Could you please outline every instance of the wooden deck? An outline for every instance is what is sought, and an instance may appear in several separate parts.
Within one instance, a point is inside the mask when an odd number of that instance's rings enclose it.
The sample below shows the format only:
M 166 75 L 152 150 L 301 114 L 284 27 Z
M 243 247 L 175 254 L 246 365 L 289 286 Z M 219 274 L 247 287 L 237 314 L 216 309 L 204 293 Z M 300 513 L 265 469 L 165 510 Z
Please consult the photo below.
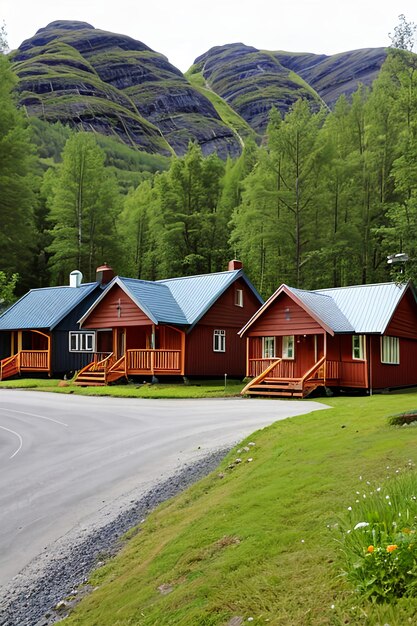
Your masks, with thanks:
M 28 372 L 28 373 L 39 372 L 49 373 L 50 369 L 50 357 L 49 350 L 21 350 L 15 354 L 0 361 L 0 380 L 4 380 L 23 373 Z
M 112 353 L 100 360 L 96 358 L 79 372 L 74 381 L 75 385 L 86 386 L 98 385 L 102 386 L 132 376 L 150 376 L 173 375 L 183 375 L 184 371 L 184 356 L 182 350 L 148 349 L 129 349 L 123 356 L 118 359 Z

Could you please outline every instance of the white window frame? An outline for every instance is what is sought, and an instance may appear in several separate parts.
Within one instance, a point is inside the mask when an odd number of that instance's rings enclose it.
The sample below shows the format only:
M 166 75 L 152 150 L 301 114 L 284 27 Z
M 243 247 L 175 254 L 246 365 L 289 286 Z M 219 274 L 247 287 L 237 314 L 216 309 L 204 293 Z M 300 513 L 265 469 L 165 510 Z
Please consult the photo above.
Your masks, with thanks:
M 69 352 L 83 352 L 94 353 L 96 345 L 96 333 L 93 331 L 69 331 Z
M 364 335 L 352 335 L 352 360 L 364 360 L 365 356 L 364 345 Z
M 276 352 L 276 338 L 273 336 L 263 336 L 262 339 L 262 358 L 266 359 L 271 358 L 275 358 Z
M 400 364 L 400 344 L 399 337 L 387 336 L 382 336 L 380 341 L 381 363 L 386 364 L 393 364 L 397 365 Z
M 243 289 L 236 289 L 235 294 L 235 306 L 243 307 Z
M 213 351 L 216 352 L 225 352 L 226 350 L 226 331 L 224 330 L 214 330 L 213 333 Z
M 295 356 L 295 339 L 294 334 L 290 336 L 282 336 L 282 358 L 288 360 L 294 360 Z

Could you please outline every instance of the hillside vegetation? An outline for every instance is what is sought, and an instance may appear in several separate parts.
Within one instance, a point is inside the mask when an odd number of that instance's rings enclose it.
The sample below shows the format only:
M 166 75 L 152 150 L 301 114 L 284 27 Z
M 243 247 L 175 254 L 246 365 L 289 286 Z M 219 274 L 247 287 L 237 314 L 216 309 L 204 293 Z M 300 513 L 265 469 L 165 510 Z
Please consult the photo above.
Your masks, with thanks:
M 198 58 L 186 77 L 161 54 L 152 50 L 145 44 L 126 36 L 99 30 L 84 22 L 54 21 L 21 44 L 12 56 L 14 69 L 19 78 L 18 91 L 20 103 L 29 115 L 51 122 L 59 121 L 74 128 L 117 137 L 127 144 L 151 153 L 184 155 L 191 139 L 200 145 L 204 156 L 215 152 L 222 158 L 238 156 L 243 146 L 242 139 L 248 136 L 260 138 L 266 130 L 270 109 L 275 107 L 284 115 L 298 98 L 307 98 L 317 109 L 323 102 L 331 106 L 342 93 L 348 95 L 357 89 L 359 82 L 368 86 L 376 76 L 386 56 L 385 49 L 359 50 L 332 56 L 262 51 L 239 43 L 213 48 Z M 197 85 L 195 78 L 201 72 L 202 81 Z
M 375 604 L 362 599 L 341 574 L 343 564 L 338 523 L 347 519 L 348 507 L 352 506 L 354 520 L 355 501 L 386 483 L 387 479 L 407 470 L 415 459 L 417 428 L 388 426 L 387 415 L 416 407 L 416 392 L 369 397 L 337 398 L 326 401 L 330 409 L 282 421 L 254 434 L 230 454 L 217 471 L 149 516 L 131 536 L 120 554 L 94 573 L 91 580 L 94 590 L 65 623 L 69 626 L 119 626 L 128 624 L 138 626 L 222 626 L 248 623 L 293 626 L 353 624 L 402 626 L 413 621 L 417 609 L 417 600 L 403 598 L 394 605 Z

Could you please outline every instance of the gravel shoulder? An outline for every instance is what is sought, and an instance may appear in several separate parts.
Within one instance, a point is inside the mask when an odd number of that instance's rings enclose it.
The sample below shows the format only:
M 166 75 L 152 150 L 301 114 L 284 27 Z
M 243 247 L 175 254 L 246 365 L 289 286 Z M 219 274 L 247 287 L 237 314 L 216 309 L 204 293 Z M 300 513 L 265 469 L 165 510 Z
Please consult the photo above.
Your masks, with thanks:
M 12 580 L 10 584 L 0 589 L 0 626 L 48 626 L 61 620 L 66 614 L 71 605 L 66 599 L 70 597 L 78 597 L 80 593 L 78 587 L 87 581 L 91 571 L 117 552 L 123 543 L 118 540 L 130 529 L 141 522 L 156 506 L 174 496 L 213 471 L 231 448 L 220 449 L 194 461 L 190 464 L 179 468 L 173 475 L 165 477 L 162 481 L 144 486 L 127 494 L 104 507 L 85 526 L 78 526 L 59 540 L 49 546 Z

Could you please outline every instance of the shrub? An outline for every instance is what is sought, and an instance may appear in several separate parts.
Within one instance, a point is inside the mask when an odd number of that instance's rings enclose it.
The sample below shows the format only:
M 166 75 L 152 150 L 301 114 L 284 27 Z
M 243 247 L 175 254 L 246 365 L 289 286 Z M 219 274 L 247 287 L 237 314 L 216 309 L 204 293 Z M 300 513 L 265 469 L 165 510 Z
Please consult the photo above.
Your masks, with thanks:
M 417 584 L 417 473 L 413 470 L 414 464 L 410 461 L 408 467 L 411 471 L 402 474 L 398 469 L 396 478 L 391 478 L 384 486 L 373 488 L 368 481 L 369 493 L 356 492 L 355 503 L 348 507 L 348 518 L 342 525 L 342 550 L 344 557 L 344 574 L 362 595 L 376 602 L 389 602 L 401 597 L 415 595 Z
M 401 426 L 405 424 L 409 424 L 417 421 L 417 410 L 413 410 L 411 411 L 393 415 L 388 418 L 388 423 L 391 425 L 396 425 Z

